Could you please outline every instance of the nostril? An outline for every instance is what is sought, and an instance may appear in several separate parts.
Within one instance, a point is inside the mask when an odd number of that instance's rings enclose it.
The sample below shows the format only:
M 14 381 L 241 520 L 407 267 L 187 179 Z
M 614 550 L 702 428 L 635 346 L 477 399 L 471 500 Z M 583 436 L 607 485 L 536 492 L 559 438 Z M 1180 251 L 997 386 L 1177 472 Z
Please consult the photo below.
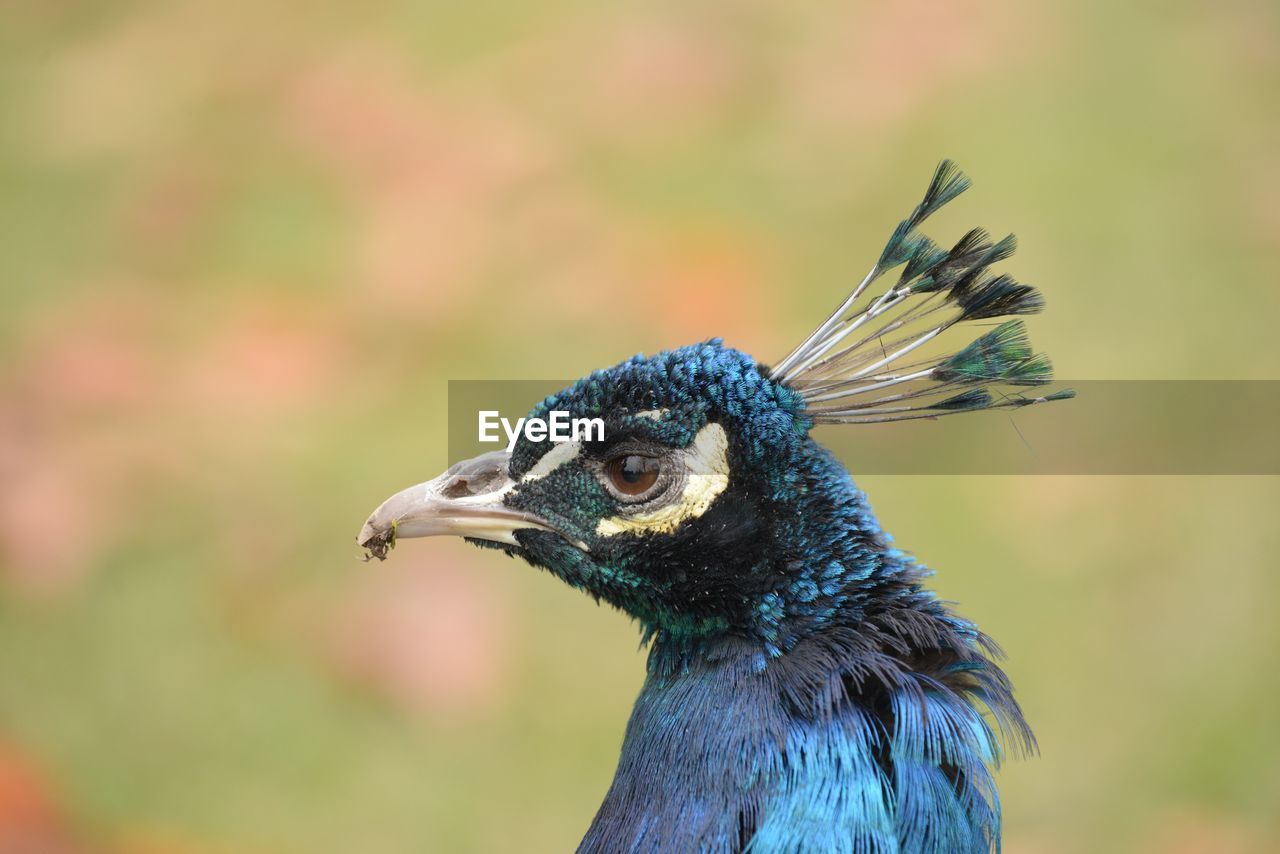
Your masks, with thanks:
M 498 492 L 508 483 L 508 456 L 502 452 L 491 452 L 475 458 L 456 463 L 432 483 L 430 489 L 439 497 L 450 500 L 456 500 Z
M 442 491 L 442 495 L 447 498 L 454 499 L 464 498 L 474 494 L 469 485 L 469 479 L 465 477 L 454 477 Z
M 456 475 L 440 491 L 441 496 L 451 499 L 458 499 L 491 493 L 497 491 L 505 481 L 505 476 L 497 472 L 482 472 L 484 473 Z

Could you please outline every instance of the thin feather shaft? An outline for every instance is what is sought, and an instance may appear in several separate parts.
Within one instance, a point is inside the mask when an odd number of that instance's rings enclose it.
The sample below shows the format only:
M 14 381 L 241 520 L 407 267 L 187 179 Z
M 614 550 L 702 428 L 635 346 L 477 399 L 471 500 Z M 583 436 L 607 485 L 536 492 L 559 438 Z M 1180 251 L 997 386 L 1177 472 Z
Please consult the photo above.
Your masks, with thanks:
M 880 273 L 879 265 L 874 265 L 857 287 L 825 322 L 816 330 L 812 333 L 775 368 L 776 373 L 784 376 L 794 361 L 807 351 L 814 341 L 820 340 L 839 320 L 849 308 L 855 303 L 862 293 Z
M 892 362 L 898 358 L 916 349 L 934 338 L 945 329 L 947 325 L 941 325 L 921 335 L 913 342 L 904 346 L 893 353 L 854 373 L 851 378 L 855 379 Z
M 909 374 L 890 378 L 864 386 L 810 397 L 806 394 L 806 400 L 811 404 L 848 397 L 871 392 L 895 385 L 926 377 L 933 373 L 933 367 Z

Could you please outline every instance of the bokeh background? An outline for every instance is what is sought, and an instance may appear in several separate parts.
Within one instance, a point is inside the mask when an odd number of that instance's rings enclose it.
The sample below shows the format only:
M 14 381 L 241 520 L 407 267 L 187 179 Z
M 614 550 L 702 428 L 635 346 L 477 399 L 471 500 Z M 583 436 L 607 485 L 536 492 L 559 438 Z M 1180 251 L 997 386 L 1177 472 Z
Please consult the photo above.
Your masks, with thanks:
M 1270 1 L 1033 4 L 1008 0 L 879 3 L 501 3 L 2 0 L 0 22 L 0 852 L 253 852 L 566 851 L 577 842 L 605 791 L 644 663 L 635 626 L 524 565 L 450 541 L 407 542 L 386 564 L 361 565 L 352 539 L 366 513 L 389 492 L 444 468 L 447 379 L 572 377 L 631 355 L 715 335 L 771 361 L 809 330 L 862 272 L 941 156 L 955 157 L 977 183 L 932 229 L 945 240 L 974 223 L 1019 233 L 1024 247 L 1009 269 L 1043 287 L 1051 307 L 1031 328 L 1066 379 L 1280 378 L 1280 8 Z M 1280 566 L 1276 477 L 861 477 L 887 529 L 940 573 L 936 585 L 1011 651 L 1009 666 L 1043 753 L 1002 771 L 1009 852 L 1256 852 L 1275 850 L 1280 823 Z

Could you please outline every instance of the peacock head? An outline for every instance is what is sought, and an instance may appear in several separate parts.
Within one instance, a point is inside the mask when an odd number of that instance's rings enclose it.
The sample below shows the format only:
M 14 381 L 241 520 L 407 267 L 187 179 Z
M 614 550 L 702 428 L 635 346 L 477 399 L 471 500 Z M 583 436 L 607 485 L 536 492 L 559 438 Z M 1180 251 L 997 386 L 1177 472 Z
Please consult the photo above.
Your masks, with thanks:
M 563 442 L 523 434 L 509 452 L 492 452 L 455 465 L 439 477 L 391 496 L 368 518 L 357 541 L 380 559 L 397 538 L 450 534 L 521 557 L 638 619 L 648 630 L 684 638 L 731 632 L 760 638 L 776 651 L 803 626 L 857 606 L 859 598 L 902 563 L 846 473 L 808 434 L 813 424 L 893 421 L 1031 404 L 1069 396 L 1070 392 L 1031 396 L 1019 389 L 1049 382 L 1049 362 L 1031 351 L 1020 321 L 1008 320 L 957 350 L 936 350 L 936 339 L 959 322 L 1035 312 L 1042 306 L 1037 291 L 987 269 L 1013 252 L 1012 237 L 994 243 L 976 228 L 947 250 L 915 231 L 928 215 L 967 187 L 967 180 L 944 161 L 919 206 L 897 229 L 872 271 L 833 315 L 772 369 L 716 340 L 627 361 L 589 375 L 534 407 L 530 419 L 565 411 L 574 419 L 601 419 L 604 431 Z M 904 268 L 895 283 L 871 295 L 872 284 L 898 265 Z
M 393 528 L 399 537 L 458 532 L 478 544 L 498 547 L 550 571 L 568 583 L 625 610 L 651 628 L 699 634 L 745 625 L 753 607 L 767 594 L 765 566 L 778 553 L 779 520 L 798 515 L 789 508 L 803 488 L 800 461 L 809 442 L 804 398 L 794 389 L 771 379 L 751 357 L 712 341 L 646 357 L 638 357 L 585 377 L 534 407 L 528 418 L 546 418 L 552 411 L 603 421 L 603 434 L 571 441 L 532 440 L 524 432 L 510 452 L 493 452 L 455 466 L 438 478 L 395 495 L 374 513 L 359 536 L 367 547 Z

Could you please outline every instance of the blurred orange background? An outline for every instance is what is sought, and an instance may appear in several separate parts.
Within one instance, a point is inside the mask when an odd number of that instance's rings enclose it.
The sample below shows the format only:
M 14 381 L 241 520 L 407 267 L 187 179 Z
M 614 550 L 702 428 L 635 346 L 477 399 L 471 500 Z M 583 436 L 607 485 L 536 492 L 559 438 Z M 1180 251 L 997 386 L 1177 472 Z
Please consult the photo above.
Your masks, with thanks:
M 392 491 L 444 469 L 447 379 L 573 377 L 632 355 L 717 335 L 767 361 L 780 357 L 862 276 L 940 158 L 956 158 L 976 184 L 932 229 L 945 240 L 974 224 L 1018 232 L 1024 248 L 1008 269 L 1043 288 L 1051 308 L 1031 329 L 1064 378 L 1278 378 L 1280 298 L 1280 10 L 1273 3 L 1051 4 L 988 0 L 878 4 L 659 3 L 622 7 L 558 0 L 547 3 L 52 2 L 5 0 L 0 44 L 0 852 L 564 851 L 575 846 L 605 792 L 644 662 L 634 625 L 527 567 L 452 541 L 407 542 L 387 564 L 360 565 L 353 539 L 367 512 Z M 1276 726 L 1280 582 L 1276 478 L 948 477 L 859 477 L 896 540 L 939 571 L 937 587 L 1002 643 L 1043 754 L 1001 772 L 1009 852 L 1264 852 L 1280 837 L 1280 738 Z

